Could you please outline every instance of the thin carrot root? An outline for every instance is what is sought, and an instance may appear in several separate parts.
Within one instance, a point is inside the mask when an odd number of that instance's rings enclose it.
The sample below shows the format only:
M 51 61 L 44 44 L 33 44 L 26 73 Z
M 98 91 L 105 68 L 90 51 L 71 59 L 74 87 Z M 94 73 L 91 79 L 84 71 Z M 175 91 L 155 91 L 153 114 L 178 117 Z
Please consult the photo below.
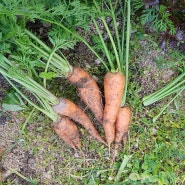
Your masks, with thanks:
M 63 134 L 67 136 L 66 137 L 75 145 L 75 148 L 76 146 L 79 150 L 81 147 L 80 135 L 78 129 L 76 125 L 73 121 L 68 118 L 64 116 L 63 116 L 60 121 L 54 124 L 54 128 L 56 132 L 59 136 L 60 138 L 61 136 L 59 135 Z
M 118 112 L 120 107 L 124 89 L 125 79 L 124 75 L 123 74 L 119 72 L 115 73 L 107 72 L 104 79 L 104 86 L 105 104 L 103 121 L 103 125 L 105 133 L 106 140 L 108 144 L 110 151 L 110 146 L 113 141 L 114 141 L 115 135 L 115 123 Z
M 121 145 L 122 139 L 124 143 L 125 146 L 127 137 L 129 129 L 129 128 L 131 117 L 131 109 L 128 107 L 122 107 L 124 108 L 120 108 L 118 113 L 115 125 L 117 127 L 115 128 L 116 130 L 115 142 L 114 149 L 114 154 L 113 158 L 117 158 L 116 157 L 118 153 L 119 148 Z
M 102 96 L 98 86 L 94 79 L 85 71 L 81 68 L 79 67 L 75 67 L 73 70 L 73 72 L 68 78 L 69 81 L 73 84 L 77 86 L 78 92 L 80 97 L 83 101 L 90 109 L 93 113 L 98 121 L 101 123 L 103 118 L 103 111 Z
M 97 139 L 99 141 L 106 145 L 106 142 L 103 140 L 94 126 L 87 115 L 75 104 L 69 100 L 61 98 L 60 97 L 60 101 L 58 105 L 53 106 L 54 111 L 59 114 L 65 116 L 66 116 L 79 123 L 88 131 L 90 135 Z

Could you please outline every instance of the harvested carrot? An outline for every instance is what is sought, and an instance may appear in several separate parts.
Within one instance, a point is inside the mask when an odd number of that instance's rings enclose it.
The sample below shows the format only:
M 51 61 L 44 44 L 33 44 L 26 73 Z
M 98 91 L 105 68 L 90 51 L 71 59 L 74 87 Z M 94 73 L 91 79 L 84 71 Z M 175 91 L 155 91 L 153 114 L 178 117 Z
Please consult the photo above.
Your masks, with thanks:
M 129 129 L 130 122 L 131 118 L 131 109 L 128 107 L 122 107 L 124 108 L 120 108 L 116 119 L 115 128 L 116 131 L 115 136 L 114 154 L 114 157 L 116 157 L 118 152 L 118 150 L 121 144 L 122 140 L 124 141 L 124 146 L 126 143 L 127 137 Z
M 54 128 L 56 132 L 59 136 L 61 138 L 65 136 L 70 140 L 70 146 L 72 141 L 72 144 L 73 142 L 72 146 L 75 145 L 79 150 L 81 147 L 80 135 L 77 127 L 75 123 L 67 117 L 65 116 L 63 116 L 59 122 L 55 123 L 54 124 Z
M 102 98 L 101 93 L 97 84 L 93 78 L 85 71 L 81 68 L 79 67 L 75 67 L 74 69 L 73 67 L 73 72 L 68 78 L 69 81 L 73 84 L 77 86 L 77 89 L 80 97 L 84 102 L 91 110 L 94 114 L 96 118 L 99 122 L 102 122 L 103 116 L 103 111 Z
M 107 72 L 104 78 L 104 88 L 105 104 L 103 121 L 103 125 L 105 133 L 106 140 L 110 150 L 110 146 L 113 141 L 114 141 L 115 135 L 115 123 L 116 119 L 122 99 L 124 89 L 125 79 L 124 75 L 120 72 L 115 73 Z
M 66 116 L 77 122 L 79 122 L 89 133 L 91 135 L 98 140 L 103 143 L 106 144 L 104 140 L 103 140 L 94 126 L 87 115 L 75 104 L 69 100 L 61 98 L 60 97 L 60 101 L 58 105 L 54 105 L 53 108 L 55 112 L 61 115 Z

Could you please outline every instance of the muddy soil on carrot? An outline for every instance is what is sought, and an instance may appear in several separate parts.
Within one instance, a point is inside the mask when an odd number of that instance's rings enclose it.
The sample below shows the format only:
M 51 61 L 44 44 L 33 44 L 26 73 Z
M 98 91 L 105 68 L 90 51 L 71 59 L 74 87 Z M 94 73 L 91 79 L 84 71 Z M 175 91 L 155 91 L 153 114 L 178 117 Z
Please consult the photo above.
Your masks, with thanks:
M 0 114 L 0 183 L 7 184 L 14 184 L 25 185 L 33 183 L 38 184 L 56 185 L 61 184 L 83 184 L 80 179 L 88 177 L 92 167 L 97 167 L 97 165 L 106 163 L 109 159 L 108 149 L 104 146 L 96 141 L 85 132 L 83 128 L 78 125 L 82 140 L 82 151 L 75 151 L 68 146 L 61 140 L 56 135 L 53 130 L 53 126 L 49 119 L 37 112 L 34 113 L 26 125 L 24 131 L 21 130 L 30 111 L 25 113 L 3 112 L 1 107 Z M 131 72 L 135 74 L 132 80 L 137 82 L 140 86 L 139 94 L 140 98 L 147 94 L 153 92 L 164 84 L 171 80 L 175 75 L 175 71 L 169 68 L 161 69 L 158 68 L 155 62 L 157 57 L 165 52 L 159 49 L 158 50 L 149 48 L 149 44 L 147 40 L 141 40 L 139 44 L 141 48 L 135 56 L 135 69 Z M 75 50 L 68 53 L 68 57 L 70 61 L 83 67 L 91 73 L 97 81 L 103 91 L 103 75 L 105 71 L 101 66 L 99 62 L 83 44 L 79 43 L 75 48 Z M 68 92 L 61 94 L 54 89 L 54 93 L 68 97 L 72 97 L 72 100 L 78 104 L 90 117 L 98 130 L 103 136 L 102 126 L 94 119 L 92 114 L 79 99 L 79 98 L 74 87 L 69 85 L 67 82 L 61 83 L 60 78 L 53 88 L 53 82 L 49 83 L 52 88 L 64 91 L 68 88 Z M 0 77 L 0 101 L 1 103 L 9 86 L 1 75 Z M 83 177 L 80 173 L 83 169 L 87 175 Z M 183 111 L 185 107 L 181 107 Z

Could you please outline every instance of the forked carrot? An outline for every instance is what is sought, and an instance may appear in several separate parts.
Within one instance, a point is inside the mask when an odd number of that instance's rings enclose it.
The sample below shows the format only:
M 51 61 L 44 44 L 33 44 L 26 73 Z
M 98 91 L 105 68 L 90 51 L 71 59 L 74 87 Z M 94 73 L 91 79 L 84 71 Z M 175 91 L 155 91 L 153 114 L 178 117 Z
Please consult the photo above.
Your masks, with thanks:
M 102 122 L 103 114 L 102 96 L 98 86 L 94 79 L 89 75 L 86 71 L 79 67 L 75 67 L 73 68 L 73 72 L 68 78 L 68 79 L 72 84 L 76 85 L 79 95 L 84 102 L 90 109 L 94 114 L 96 118 L 99 122 Z
M 61 98 L 59 104 L 53 106 L 54 111 L 59 114 L 65 116 L 66 116 L 77 122 L 79 122 L 89 133 L 91 135 L 99 141 L 105 144 L 107 143 L 103 140 L 94 126 L 87 115 L 75 104 L 69 100 Z
M 110 150 L 110 146 L 113 141 L 114 141 L 115 135 L 115 123 L 118 112 L 120 107 L 124 89 L 125 79 L 124 75 L 120 72 L 115 73 L 107 72 L 104 78 L 104 88 L 105 104 L 103 121 L 103 125 L 105 133 L 106 140 Z
M 115 136 L 114 155 L 114 159 L 117 156 L 118 150 L 120 146 L 122 141 L 123 141 L 125 146 L 127 138 L 127 137 L 129 129 L 130 122 L 131 118 L 131 109 L 128 107 L 122 107 L 124 108 L 120 108 L 116 119 L 115 127 L 116 131 Z
M 59 135 L 59 137 L 63 139 L 65 137 L 66 139 L 67 137 L 69 141 L 70 139 L 70 145 L 73 146 L 73 145 L 79 149 L 81 148 L 81 146 L 80 135 L 77 127 L 75 123 L 67 117 L 65 116 L 63 116 L 59 122 L 54 123 L 54 128 L 55 132 Z M 71 143 L 72 141 L 72 145 Z

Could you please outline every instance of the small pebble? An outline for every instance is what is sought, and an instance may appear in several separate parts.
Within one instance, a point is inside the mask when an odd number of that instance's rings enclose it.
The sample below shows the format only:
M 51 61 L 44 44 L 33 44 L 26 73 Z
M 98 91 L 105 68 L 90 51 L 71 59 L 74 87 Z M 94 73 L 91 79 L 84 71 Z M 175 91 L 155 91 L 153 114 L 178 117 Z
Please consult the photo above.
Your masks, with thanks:
M 108 177 L 108 180 L 111 181 L 113 180 L 113 177 Z
M 102 62 L 98 59 L 97 59 L 94 61 L 96 65 L 102 64 L 100 63 Z
M 92 77 L 97 83 L 99 79 L 97 76 L 93 75 Z
M 183 32 L 180 30 L 178 30 L 176 34 L 176 38 L 178 41 L 183 40 Z
M 43 175 L 44 178 L 47 179 L 52 179 L 52 176 L 50 172 L 44 172 Z
M 156 130 L 153 126 L 153 128 L 151 128 L 151 131 L 153 135 L 156 135 L 157 131 L 157 128 Z
M 43 25 L 42 23 L 43 27 L 47 28 L 50 27 L 51 27 L 51 23 L 43 23 Z
M 166 48 L 166 41 L 164 41 L 160 43 L 159 46 L 162 50 Z

